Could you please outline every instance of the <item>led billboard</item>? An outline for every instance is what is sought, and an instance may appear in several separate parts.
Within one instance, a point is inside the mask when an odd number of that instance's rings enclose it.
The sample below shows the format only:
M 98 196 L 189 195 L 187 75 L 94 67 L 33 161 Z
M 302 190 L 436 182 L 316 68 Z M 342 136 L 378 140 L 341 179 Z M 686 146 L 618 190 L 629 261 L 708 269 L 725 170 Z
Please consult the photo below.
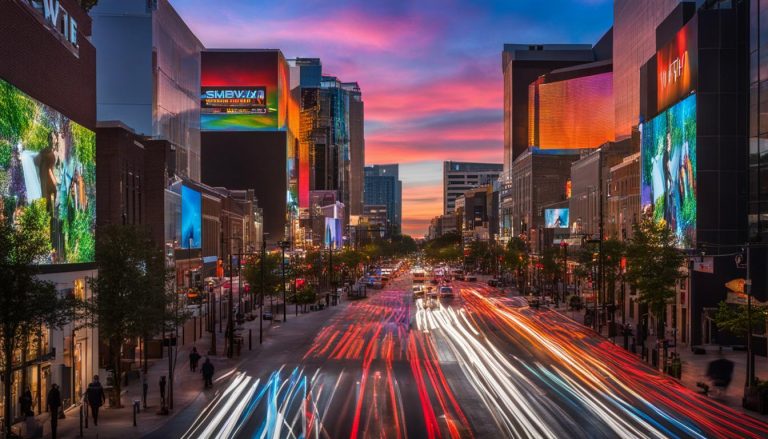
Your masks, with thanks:
M 614 140 L 614 123 L 615 111 L 614 106 L 612 72 L 608 72 L 552 82 L 533 83 L 528 92 L 536 94 L 533 99 L 529 99 L 529 113 L 535 117 L 531 121 L 534 130 L 529 143 L 542 149 L 571 149 L 594 148 L 608 141 Z
M 342 248 L 342 223 L 340 219 L 325 217 L 325 224 L 324 243 L 326 248 L 331 248 L 338 249 Z
M 665 222 L 674 231 L 680 247 L 690 248 L 695 245 L 697 210 L 696 185 L 697 162 L 696 155 L 696 96 L 692 95 L 647 122 L 640 125 L 641 143 L 641 202 L 643 213 L 660 222 Z
M 96 189 L 95 134 L 50 107 L 35 100 L 5 81 L 0 80 L 0 218 L 16 223 L 37 223 L 50 237 L 50 253 L 40 260 L 40 264 L 74 263 L 93 262 L 95 254 L 95 195 Z
M 569 208 L 557 208 L 555 209 L 545 209 L 545 228 L 569 228 Z
M 697 87 L 697 19 L 693 18 L 683 28 L 679 30 L 671 41 L 657 52 L 657 111 L 660 112 L 689 95 Z
M 201 248 L 201 232 L 202 228 L 201 201 L 201 192 L 182 185 L 181 192 L 181 248 Z
M 201 74 L 201 129 L 207 131 L 264 131 L 285 129 L 285 112 L 281 87 L 285 79 L 278 74 L 283 71 L 278 67 L 284 62 L 279 51 L 214 51 L 203 51 Z

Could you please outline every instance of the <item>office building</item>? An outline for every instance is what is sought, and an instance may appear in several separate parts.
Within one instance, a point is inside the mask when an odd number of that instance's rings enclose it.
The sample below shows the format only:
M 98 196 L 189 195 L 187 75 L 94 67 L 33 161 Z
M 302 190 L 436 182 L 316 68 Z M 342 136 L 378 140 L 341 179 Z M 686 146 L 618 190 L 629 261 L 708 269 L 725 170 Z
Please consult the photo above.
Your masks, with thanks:
M 461 209 L 462 217 L 457 219 L 461 222 L 462 237 L 465 244 L 475 241 L 479 241 L 490 242 L 495 241 L 498 233 L 498 215 L 499 209 L 498 201 L 499 197 L 498 182 L 485 185 L 468 190 L 461 197 Z
M 383 205 L 387 206 L 389 226 L 392 234 L 398 234 L 401 229 L 402 223 L 402 183 L 399 179 L 399 165 L 395 164 L 388 164 L 386 165 L 378 165 L 366 166 L 364 172 L 365 172 L 364 205 Z
M 474 163 L 466 162 L 444 161 L 443 166 L 443 213 L 446 214 L 454 212 L 456 198 L 468 190 L 480 186 L 491 184 L 499 178 L 503 168 L 503 164 L 485 163 Z
M 99 121 L 119 121 L 139 135 L 168 140 L 175 150 L 175 170 L 180 177 L 200 182 L 200 101 L 199 97 L 201 54 L 203 46 L 167 0 L 149 2 L 141 0 L 102 0 L 89 12 L 93 19 L 93 41 L 99 54 L 97 61 L 97 116 Z
M 768 192 L 764 188 L 768 187 L 768 3 L 764 1 L 750 0 L 749 5 L 749 58 L 750 62 L 749 75 L 749 114 L 748 118 L 750 193 L 748 213 L 749 235 L 751 239 L 759 238 L 764 241 L 768 240 Z
M 349 211 L 351 215 L 358 215 L 362 213 L 364 198 L 364 178 L 365 156 L 364 123 L 364 103 L 362 99 L 362 94 L 359 85 L 355 82 L 341 83 L 342 88 L 347 92 L 349 109 L 348 113 L 349 123 L 349 152 L 350 156 L 349 163 Z
M 640 221 L 640 153 L 636 152 L 623 158 L 621 162 L 611 167 L 608 172 L 607 191 L 606 197 L 604 235 L 605 239 L 616 239 L 624 241 L 632 238 L 634 225 Z
M 101 174 L 95 158 L 96 100 L 96 50 L 91 41 L 91 19 L 75 0 L 62 0 L 55 2 L 0 1 L 0 127 L 0 220 L 14 224 L 31 214 L 47 219 L 49 252 L 38 261 L 38 279 L 51 283 L 61 297 L 71 296 L 90 301 L 94 296 L 89 281 L 98 275 L 95 264 L 96 180 Z M 84 326 L 84 321 L 75 321 L 56 329 L 42 325 L 27 333 L 13 333 L 31 341 L 24 351 L 20 348 L 13 352 L 11 364 L 3 364 L 3 377 L 13 379 L 9 389 L 0 381 L 0 394 L 10 393 L 10 407 L 5 406 L 4 398 L 0 398 L 0 417 L 5 418 L 5 410 L 9 409 L 11 418 L 0 421 L 4 426 L 24 420 L 18 400 L 27 385 L 32 393 L 32 411 L 37 415 L 46 412 L 47 392 L 54 383 L 59 384 L 65 408 L 78 404 L 88 384 L 87 377 L 100 373 L 99 363 L 100 341 L 97 329 Z M 58 14 L 53 14 L 50 7 L 58 8 Z

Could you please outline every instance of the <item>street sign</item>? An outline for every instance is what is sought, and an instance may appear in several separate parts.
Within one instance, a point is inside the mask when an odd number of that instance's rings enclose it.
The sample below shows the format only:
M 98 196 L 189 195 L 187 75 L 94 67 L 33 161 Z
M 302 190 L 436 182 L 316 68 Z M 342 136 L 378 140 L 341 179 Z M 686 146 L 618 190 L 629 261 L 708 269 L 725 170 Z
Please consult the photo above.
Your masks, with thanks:
M 714 273 L 714 257 L 705 257 L 703 258 L 698 258 L 693 260 L 693 270 L 698 272 L 709 273 Z

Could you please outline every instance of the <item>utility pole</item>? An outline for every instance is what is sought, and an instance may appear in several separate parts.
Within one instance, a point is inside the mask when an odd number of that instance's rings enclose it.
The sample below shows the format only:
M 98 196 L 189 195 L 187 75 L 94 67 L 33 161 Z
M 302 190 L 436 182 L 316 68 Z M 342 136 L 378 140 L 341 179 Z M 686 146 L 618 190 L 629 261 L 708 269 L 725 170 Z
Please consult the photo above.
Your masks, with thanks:
M 264 274 L 265 270 L 266 246 L 266 238 L 262 239 L 262 244 L 260 262 L 260 279 L 261 289 L 260 287 L 259 320 L 260 323 L 259 328 L 259 342 L 261 346 L 263 339 L 263 309 L 265 289 L 265 278 Z

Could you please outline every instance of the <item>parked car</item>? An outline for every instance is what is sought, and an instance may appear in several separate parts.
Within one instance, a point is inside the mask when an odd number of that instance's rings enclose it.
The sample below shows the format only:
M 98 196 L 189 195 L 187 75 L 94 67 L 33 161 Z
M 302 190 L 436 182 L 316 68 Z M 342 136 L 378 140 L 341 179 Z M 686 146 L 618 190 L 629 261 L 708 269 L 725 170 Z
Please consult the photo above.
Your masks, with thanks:
M 262 315 L 263 320 L 273 320 L 273 315 L 271 311 L 264 311 Z

